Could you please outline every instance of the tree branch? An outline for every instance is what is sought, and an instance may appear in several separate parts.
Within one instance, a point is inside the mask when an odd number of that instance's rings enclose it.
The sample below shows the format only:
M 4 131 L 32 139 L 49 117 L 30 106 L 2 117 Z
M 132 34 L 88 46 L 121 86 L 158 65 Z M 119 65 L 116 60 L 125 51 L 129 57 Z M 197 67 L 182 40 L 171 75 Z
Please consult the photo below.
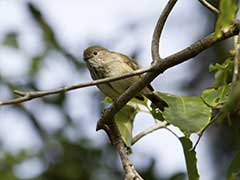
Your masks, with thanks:
M 124 143 L 121 138 L 119 131 L 115 123 L 111 123 L 104 127 L 104 129 L 107 133 L 112 143 L 117 149 L 119 153 L 124 171 L 125 171 L 125 180 L 143 180 L 143 178 L 139 175 L 134 166 L 131 162 L 128 157 L 127 151 Z
M 199 0 L 200 3 L 208 9 L 214 13 L 219 14 L 219 10 L 216 8 L 210 3 L 206 0 Z
M 148 84 L 150 84 L 152 80 L 153 80 L 161 73 L 162 73 L 169 68 L 179 64 L 188 60 L 194 57 L 200 53 L 204 50 L 217 43 L 223 40 L 231 37 L 239 33 L 239 30 L 237 24 L 240 22 L 236 21 L 234 22 L 236 23 L 232 25 L 227 32 L 223 32 L 221 36 L 217 38 L 215 37 L 214 33 L 211 34 L 200 40 L 196 42 L 190 46 L 176 53 L 165 58 L 161 61 L 157 61 L 157 63 L 153 64 L 152 67 L 153 71 L 147 73 L 127 89 L 122 95 L 117 98 L 109 108 L 104 111 L 97 125 L 97 130 L 98 130 L 102 129 L 103 125 L 108 124 L 113 118 L 116 113 L 133 97 L 139 92 Z
M 152 39 L 152 44 L 151 48 L 153 63 L 157 61 L 160 61 L 161 59 L 159 52 L 160 36 L 161 38 L 162 31 L 168 16 L 169 16 L 170 13 L 175 4 L 176 4 L 177 0 L 170 0 L 165 7 L 160 16 L 157 23 L 155 28 L 154 31 Z
M 239 64 L 238 66 L 239 61 L 239 57 L 240 45 L 240 34 L 237 34 L 239 35 L 235 38 L 237 39 L 236 42 L 235 49 L 234 64 L 233 75 L 232 82 L 233 86 L 236 82 L 238 77 L 238 72 Z
M 164 128 L 166 127 L 168 123 L 166 122 L 157 122 L 157 123 L 146 129 L 147 130 L 142 131 L 134 137 L 133 137 L 132 141 L 132 145 L 133 145 L 142 138 L 147 135 L 159 129 Z
M 150 66 L 149 68 L 147 68 L 136 70 L 132 72 L 117 76 L 101 79 L 89 82 L 77 84 L 76 85 L 68 86 L 63 87 L 51 90 L 38 91 L 24 92 L 16 90 L 15 89 L 14 93 L 20 96 L 22 97 L 20 97 L 15 99 L 4 101 L 0 101 L 0 106 L 3 105 L 16 104 L 31 100 L 37 98 L 43 97 L 44 96 L 51 95 L 55 94 L 62 93 L 73 90 L 82 88 L 96 85 L 108 82 L 117 81 L 115 80 L 123 79 L 129 77 L 134 76 L 148 72 L 152 70 Z
M 163 27 L 170 12 L 177 1 L 178 0 L 169 0 L 160 17 L 154 31 L 152 43 L 152 58 L 154 62 L 150 68 L 138 70 L 131 73 L 128 73 L 120 76 L 103 79 L 81 84 L 60 88 L 53 90 L 45 91 L 27 92 L 15 91 L 15 93 L 23 97 L 7 101 L 0 101 L 0 105 L 10 104 L 14 104 L 30 100 L 36 98 L 48 95 L 60 93 L 76 89 L 99 84 L 113 81 L 129 77 L 134 75 L 138 75 L 148 72 L 126 90 L 123 94 L 114 101 L 111 106 L 104 111 L 97 125 L 97 130 L 104 129 L 107 133 L 113 144 L 117 149 L 120 155 L 122 164 L 126 175 L 125 180 L 131 180 L 133 179 L 138 180 L 142 180 L 141 176 L 137 172 L 129 159 L 123 142 L 121 138 L 117 127 L 114 121 L 114 117 L 117 112 L 133 97 L 160 74 L 169 68 L 186 61 L 218 42 L 233 36 L 239 33 L 238 27 L 236 26 L 237 22 L 226 32 L 223 32 L 221 36 L 217 38 L 212 34 L 200 40 L 188 47 L 183 50 L 165 58 L 161 60 L 159 52 L 159 41 Z

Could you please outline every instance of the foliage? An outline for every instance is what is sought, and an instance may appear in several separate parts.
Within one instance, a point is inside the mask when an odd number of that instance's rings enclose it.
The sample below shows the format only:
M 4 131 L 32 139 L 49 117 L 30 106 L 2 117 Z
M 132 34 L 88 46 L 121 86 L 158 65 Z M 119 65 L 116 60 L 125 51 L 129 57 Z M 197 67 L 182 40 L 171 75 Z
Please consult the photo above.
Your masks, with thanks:
M 150 104 L 146 98 L 142 101 L 133 98 L 129 103 L 116 114 L 115 120 L 126 146 L 131 147 L 133 133 L 132 135 L 134 119 L 138 113 L 146 112 L 150 114 L 155 121 L 164 121 L 168 123 L 167 130 L 171 124 L 178 128 L 182 132 L 184 136 L 178 138 L 182 145 L 187 167 L 187 175 L 190 180 L 200 179 L 197 164 L 196 152 L 192 149 L 191 134 L 200 133 L 210 124 L 212 119 L 220 117 L 224 119 L 220 123 L 224 124 L 226 119 L 230 125 L 240 116 L 240 103 L 235 97 L 239 94 L 232 83 L 232 79 L 234 64 L 234 56 L 228 58 L 221 64 L 218 63 L 209 65 L 209 70 L 214 73 L 215 80 L 211 87 L 202 90 L 202 93 L 198 96 L 180 96 L 158 92 L 157 95 L 169 105 L 162 111 L 157 108 L 154 104 Z M 70 128 L 74 134 L 83 130 L 75 124 L 74 119 L 66 109 L 66 103 L 69 96 L 63 93 L 49 98 L 42 98 L 39 102 L 49 107 L 58 109 L 64 120 L 64 127 L 49 133 L 41 124 L 39 118 L 35 112 L 22 105 L 17 106 L 15 110 L 24 113 L 28 118 L 44 144 L 41 150 L 34 153 L 26 152 L 13 155 L 5 151 L 1 157 L 0 172 L 0 179 L 19 179 L 13 172 L 14 167 L 30 157 L 37 157 L 45 162 L 45 171 L 35 179 L 49 180 L 48 179 L 70 180 L 77 179 L 122 179 L 122 173 L 118 166 L 118 161 L 116 152 L 107 144 L 97 147 L 92 144 L 90 139 L 85 139 L 81 137 L 69 138 L 66 134 Z M 67 62 L 72 64 L 73 69 L 83 70 L 83 63 L 59 42 L 51 26 L 37 7 L 30 3 L 26 5 L 33 21 L 37 27 L 42 32 L 40 36 L 44 46 L 42 50 L 31 57 L 25 84 L 17 83 L 12 83 L 7 77 L 1 77 L 0 81 L 0 85 L 6 87 L 11 91 L 20 87 L 24 87 L 34 90 L 38 89 L 36 78 L 44 67 L 44 63 L 48 55 L 53 52 L 65 57 Z M 230 27 L 235 17 L 237 9 L 237 1 L 233 0 L 222 0 L 220 3 L 220 13 L 217 20 L 215 30 L 216 39 L 220 37 L 224 31 Z M 153 159 L 140 173 L 147 179 L 165 179 L 178 180 L 185 179 L 186 174 L 181 172 L 175 174 L 166 178 L 158 177 L 155 172 L 155 163 Z M 2 42 L 2 46 L 6 46 L 15 50 L 22 50 L 17 32 L 12 31 L 5 34 Z M 240 157 L 238 152 L 236 156 L 231 163 L 227 175 L 228 180 L 233 180 L 240 177 L 239 168 Z M 112 103 L 111 99 L 105 98 L 104 103 Z M 239 133 L 239 128 L 235 126 L 233 130 Z M 240 80 L 240 72 L 237 79 Z
M 158 96 L 164 100 L 168 105 L 168 107 L 166 107 L 162 113 L 165 120 L 171 124 L 178 127 L 187 137 L 191 134 L 200 132 L 209 122 L 211 117 L 211 108 L 210 108 L 204 103 L 200 97 L 195 96 L 177 96 L 158 92 Z
M 235 18 L 237 12 L 238 6 L 238 0 L 220 0 L 220 4 L 219 9 L 220 7 L 220 12 L 216 23 L 215 30 L 215 35 L 216 37 L 220 37 L 222 33 L 222 31 L 227 31 L 230 27 L 232 23 Z
M 188 174 L 188 178 L 191 180 L 198 180 L 199 178 L 199 174 L 197 169 L 197 165 L 196 152 L 193 150 L 191 150 L 192 146 L 192 142 L 187 138 L 183 137 L 181 138 L 179 138 L 181 143 L 182 143 L 183 148 L 184 152 L 185 158 Z

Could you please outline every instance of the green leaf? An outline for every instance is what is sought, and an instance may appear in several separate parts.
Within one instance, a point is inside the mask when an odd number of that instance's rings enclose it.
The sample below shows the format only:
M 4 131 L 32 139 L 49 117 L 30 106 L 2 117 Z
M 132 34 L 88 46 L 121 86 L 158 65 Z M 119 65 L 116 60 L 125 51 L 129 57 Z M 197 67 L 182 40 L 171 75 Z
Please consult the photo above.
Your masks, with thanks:
M 219 4 L 220 13 L 219 13 L 215 28 L 215 37 L 218 38 L 222 36 L 222 32 L 225 32 L 229 30 L 231 25 L 231 24 L 235 18 L 237 12 L 238 6 L 238 0 L 220 0 L 220 6 Z
M 180 138 L 179 139 L 182 145 L 185 157 L 185 160 L 187 169 L 188 179 L 191 180 L 197 180 L 199 179 L 199 175 L 197 167 L 197 163 L 196 152 L 193 150 L 191 150 L 192 146 L 192 142 L 190 141 L 191 140 L 185 137 L 182 137 Z
M 209 71 L 216 71 L 215 76 L 214 88 L 215 87 L 219 87 L 225 85 L 226 85 L 232 82 L 232 77 L 233 73 L 234 63 L 232 59 L 229 58 L 225 60 L 223 64 L 219 64 L 217 63 L 213 65 L 212 63 L 209 67 Z M 240 74 L 239 73 L 238 78 L 240 78 Z M 240 65 L 240 61 L 239 60 L 239 65 Z M 240 70 L 240 66 L 239 67 L 239 72 Z
M 113 102 L 113 101 L 110 97 L 106 96 L 101 102 L 101 103 L 105 103 L 109 104 Z
M 202 98 L 205 102 L 207 104 L 212 107 L 217 107 L 219 105 L 223 104 L 228 101 L 230 90 L 231 90 L 231 86 L 229 85 L 225 85 L 223 86 L 222 86 L 218 88 L 210 88 L 206 89 L 203 91 L 201 96 Z
M 19 47 L 18 39 L 16 38 L 18 38 L 18 34 L 15 32 L 10 32 L 6 34 L 4 39 L 3 41 L 3 45 L 18 49 Z
M 240 150 L 236 155 L 232 162 L 231 163 L 228 169 L 227 176 L 227 180 L 238 180 L 236 179 L 240 178 Z
M 147 107 L 147 104 L 148 100 L 145 96 L 143 101 L 135 98 L 133 98 L 129 101 L 130 105 L 131 103 L 139 105 L 142 105 Z M 109 97 L 106 96 L 106 97 L 100 102 L 109 104 L 113 102 L 113 100 Z
M 206 105 L 201 98 L 202 97 L 194 96 L 177 96 L 158 92 L 157 95 L 165 101 L 168 105 L 168 107 L 164 108 L 163 115 L 164 119 L 171 124 L 175 125 L 176 126 L 187 136 L 188 136 L 192 133 L 196 133 L 200 131 L 209 123 L 211 116 L 211 108 Z
M 142 106 L 148 107 L 147 102 L 148 104 L 148 99 L 147 98 L 143 96 L 144 98 L 144 100 L 140 100 L 136 98 L 133 98 L 128 102 L 133 103 L 139 105 L 144 105 Z
M 164 118 L 161 110 L 159 110 L 159 109 L 155 104 L 151 103 L 151 108 L 152 108 L 150 112 L 155 119 L 162 121 L 164 121 Z
M 125 105 L 115 116 L 115 121 L 118 128 L 120 132 L 121 136 L 121 137 L 126 145 L 129 147 L 131 146 L 132 136 L 133 123 L 136 113 L 135 108 L 129 105 Z

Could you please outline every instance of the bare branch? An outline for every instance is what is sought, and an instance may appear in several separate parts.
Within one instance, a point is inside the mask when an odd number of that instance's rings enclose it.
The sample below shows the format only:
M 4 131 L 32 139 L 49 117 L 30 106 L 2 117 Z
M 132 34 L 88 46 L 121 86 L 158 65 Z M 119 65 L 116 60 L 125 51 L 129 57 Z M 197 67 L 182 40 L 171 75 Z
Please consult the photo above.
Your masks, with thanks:
M 152 45 L 151 47 L 153 63 L 154 62 L 161 60 L 161 58 L 159 52 L 159 43 L 161 35 L 163 28 L 168 16 L 170 13 L 175 4 L 176 4 L 177 0 L 170 0 L 167 5 L 166 5 L 159 18 L 155 28 L 154 31 L 152 39 Z
M 238 76 L 239 59 L 240 43 L 240 34 L 238 34 L 235 47 L 235 50 L 234 63 L 233 75 L 232 82 L 233 85 L 236 83 Z
M 45 91 L 27 92 L 15 91 L 15 93 L 21 97 L 12 100 L 6 101 L 0 101 L 0 105 L 15 104 L 27 101 L 36 98 L 44 96 L 49 95 L 66 92 L 72 90 L 104 83 L 118 80 L 147 72 L 144 76 L 143 76 L 126 90 L 122 95 L 115 100 L 109 108 L 104 111 L 97 125 L 97 130 L 104 129 L 107 133 L 113 144 L 117 149 L 120 155 L 122 164 L 126 175 L 125 180 L 142 180 L 142 179 L 129 159 L 126 151 L 125 146 L 122 140 L 117 127 L 114 122 L 114 115 L 133 97 L 160 74 L 169 68 L 188 60 L 193 57 L 197 55 L 204 50 L 218 42 L 233 36 L 239 33 L 239 30 L 235 23 L 227 32 L 223 32 L 221 36 L 217 38 L 212 34 L 198 41 L 187 48 L 183 50 L 165 58 L 160 61 L 161 59 L 159 52 L 159 41 L 164 25 L 169 14 L 177 1 L 178 0 L 169 0 L 160 17 L 154 31 L 152 43 L 152 53 L 153 63 L 151 67 L 149 68 L 137 70 L 133 72 L 122 75 L 89 82 L 60 88 L 52 90 Z M 141 135 L 139 135 L 136 139 L 140 138 L 149 133 L 154 131 L 154 127 Z
M 219 14 L 219 10 L 206 0 L 199 0 L 200 3 L 208 9 L 214 13 Z
M 121 159 L 122 165 L 124 169 L 125 173 L 125 180 L 143 180 L 143 179 L 138 173 L 128 157 L 128 154 L 124 143 L 121 138 L 119 131 L 115 123 L 111 123 L 113 124 L 106 125 L 104 128 L 104 129 L 107 133 L 112 143 L 117 149 L 119 153 Z
M 97 125 L 97 130 L 101 130 L 105 123 L 106 124 L 110 123 L 116 113 L 134 96 L 143 89 L 146 85 L 151 83 L 151 81 L 155 79 L 160 73 L 162 73 L 169 68 L 179 64 L 190 59 L 194 57 L 200 53 L 204 50 L 217 43 L 218 42 L 233 36 L 239 33 L 239 30 L 237 26 L 238 22 L 235 22 L 227 32 L 223 32 L 221 36 L 217 39 L 213 33 L 200 40 L 196 42 L 190 46 L 176 53 L 165 58 L 161 61 L 157 61 L 157 63 L 153 64 L 152 67 L 153 71 L 147 73 L 141 78 L 137 81 L 131 86 L 119 97 L 114 102 L 109 108 L 104 111 Z
M 166 122 L 157 122 L 157 123 L 153 125 L 145 130 L 141 132 L 134 137 L 133 137 L 132 141 L 132 145 L 133 145 L 142 138 L 147 135 L 159 129 L 164 128 L 166 127 L 168 123 Z
M 132 72 L 117 76 L 101 79 L 89 82 L 77 84 L 76 85 L 68 86 L 63 87 L 51 90 L 38 91 L 26 92 L 15 90 L 14 93 L 22 97 L 6 101 L 0 101 L 0 106 L 3 105 L 16 104 L 31 100 L 32 99 L 33 99 L 45 96 L 50 95 L 61 93 L 62 93 L 73 90 L 96 85 L 108 82 L 116 81 L 117 80 L 127 78 L 133 76 L 134 76 L 148 72 L 152 70 L 151 67 L 147 68 L 136 70 Z

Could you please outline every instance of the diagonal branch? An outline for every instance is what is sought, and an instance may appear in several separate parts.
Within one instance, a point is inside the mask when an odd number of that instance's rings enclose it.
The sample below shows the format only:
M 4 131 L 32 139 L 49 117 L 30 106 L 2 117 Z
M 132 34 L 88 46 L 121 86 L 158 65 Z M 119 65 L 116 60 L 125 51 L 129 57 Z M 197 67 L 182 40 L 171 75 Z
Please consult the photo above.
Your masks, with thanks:
M 154 31 L 152 43 L 152 55 L 153 63 L 151 67 L 146 69 L 137 70 L 132 73 L 128 73 L 120 76 L 108 78 L 66 87 L 48 91 L 26 92 L 28 93 L 16 91 L 16 93 L 22 97 L 8 101 L 0 101 L 0 105 L 9 104 L 14 104 L 26 101 L 32 99 L 48 95 L 60 93 L 84 87 L 95 85 L 125 78 L 135 75 L 144 74 L 142 73 L 148 72 L 127 89 L 121 96 L 117 98 L 109 108 L 104 111 L 97 125 L 97 130 L 104 129 L 107 133 L 113 144 L 117 149 L 120 155 L 123 167 L 126 175 L 125 180 L 131 180 L 133 179 L 138 180 L 142 180 L 142 179 L 135 169 L 128 157 L 125 147 L 115 123 L 114 122 L 114 117 L 117 112 L 134 96 L 139 92 L 147 85 L 151 83 L 159 74 L 163 73 L 167 69 L 186 61 L 202 52 L 204 50 L 208 48 L 218 42 L 231 37 L 239 33 L 239 30 L 237 26 L 240 22 L 235 22 L 228 31 L 222 32 L 221 37 L 215 38 L 214 34 L 211 34 L 189 46 L 181 51 L 176 53 L 161 60 L 159 52 L 159 41 L 163 27 L 170 12 L 177 1 L 178 0 L 169 0 L 160 17 Z
M 171 11 L 175 4 L 176 4 L 177 0 L 170 0 L 165 7 L 160 16 L 157 23 L 155 28 L 154 31 L 152 39 L 152 44 L 151 48 L 153 63 L 158 61 L 162 59 L 161 58 L 159 52 L 159 43 L 163 28 L 168 17 Z
M 78 84 L 70 86 L 67 86 L 51 90 L 38 91 L 26 92 L 19 91 L 15 90 L 14 93 L 20 96 L 22 97 L 20 97 L 15 99 L 4 101 L 0 101 L 0 106 L 3 105 L 16 104 L 31 100 L 37 98 L 43 97 L 44 96 L 51 95 L 55 94 L 62 93 L 73 90 L 82 88 L 96 85 L 108 82 L 117 81 L 115 80 L 123 79 L 129 77 L 134 76 L 148 72 L 152 70 L 150 66 L 149 68 L 147 68 L 136 70 L 132 72 L 128 73 L 118 76 L 111 77 L 97 80 L 89 82 Z
M 125 180 L 143 180 L 143 179 L 136 170 L 134 166 L 131 162 L 129 158 L 128 159 L 128 154 L 124 143 L 121 138 L 119 131 L 115 123 L 112 123 L 107 126 L 104 127 L 104 129 L 107 133 L 112 143 L 117 149 L 119 153 L 124 171 L 125 171 Z
M 238 36 L 236 38 L 235 52 L 234 61 L 234 65 L 233 74 L 232 83 L 234 86 L 238 78 L 238 72 L 239 74 L 238 70 L 239 66 L 238 63 L 239 65 L 239 59 L 240 43 L 240 34 L 238 34 Z
M 157 123 L 153 125 L 146 129 L 147 130 L 142 131 L 134 137 L 133 137 L 132 141 L 132 145 L 133 145 L 142 138 L 147 135 L 159 129 L 165 128 L 166 127 L 168 123 L 166 122 L 157 122 Z
M 208 9 L 214 13 L 219 14 L 219 10 L 206 0 L 199 0 L 200 3 Z
M 236 21 L 227 32 L 223 32 L 221 36 L 217 38 L 215 37 L 214 33 L 211 34 L 200 40 L 196 42 L 190 46 L 176 53 L 165 58 L 161 61 L 159 61 L 151 66 L 154 71 L 149 72 L 145 74 L 142 78 L 137 81 L 131 86 L 119 97 L 114 102 L 109 108 L 104 111 L 97 125 L 97 130 L 98 130 L 102 129 L 103 125 L 110 123 L 116 113 L 134 96 L 143 89 L 146 85 L 151 83 L 160 73 L 162 73 L 169 68 L 179 64 L 188 60 L 194 57 L 200 53 L 204 50 L 217 43 L 223 40 L 231 37 L 239 33 L 239 30 L 237 24 L 240 23 Z

